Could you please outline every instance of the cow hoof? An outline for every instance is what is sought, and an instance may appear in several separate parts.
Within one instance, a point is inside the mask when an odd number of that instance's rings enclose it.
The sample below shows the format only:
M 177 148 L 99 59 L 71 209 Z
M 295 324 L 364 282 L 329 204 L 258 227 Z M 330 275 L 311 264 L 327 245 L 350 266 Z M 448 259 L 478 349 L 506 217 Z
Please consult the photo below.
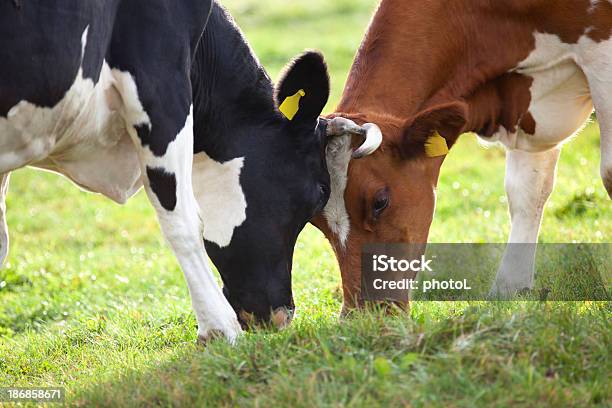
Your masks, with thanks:
M 205 346 L 210 342 L 217 339 L 225 339 L 229 344 L 234 345 L 236 342 L 238 337 L 242 334 L 242 330 L 238 322 L 235 318 L 227 327 L 223 329 L 211 328 L 199 333 L 198 334 L 197 344 Z
M 501 287 L 495 284 L 491 287 L 487 296 L 487 300 L 508 300 L 512 295 L 511 291 L 506 290 L 502 290 Z
M 223 338 L 225 337 L 224 333 L 220 330 L 213 329 L 206 332 L 208 333 L 205 334 L 200 334 L 198 335 L 197 344 L 200 346 L 207 347 L 208 343 L 214 340 Z
M 524 295 L 528 294 L 532 292 L 532 288 L 528 286 L 520 284 L 518 285 L 500 284 L 495 283 L 491 288 L 487 296 L 487 300 L 509 300 L 518 295 Z

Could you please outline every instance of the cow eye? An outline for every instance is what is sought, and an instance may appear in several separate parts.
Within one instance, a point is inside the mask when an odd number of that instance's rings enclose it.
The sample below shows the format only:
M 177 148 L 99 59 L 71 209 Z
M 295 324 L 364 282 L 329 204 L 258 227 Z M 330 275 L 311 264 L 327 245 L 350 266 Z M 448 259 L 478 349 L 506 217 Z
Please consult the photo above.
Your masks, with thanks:
M 318 199 L 318 203 L 316 212 L 317 212 L 321 211 L 327 202 L 330 192 L 329 193 L 329 188 L 330 187 L 325 184 L 319 184 L 318 187 L 319 194 Z
M 373 206 L 372 210 L 374 219 L 378 219 L 385 209 L 388 208 L 390 201 L 389 191 L 388 188 L 385 188 L 380 190 L 375 194 L 373 202 Z
M 328 185 L 324 184 L 320 184 L 319 187 L 319 191 L 320 195 L 319 196 L 320 202 L 324 205 L 327 201 L 329 197 L 330 193 L 330 189 Z
M 327 190 L 325 185 L 321 184 L 319 184 L 319 192 L 321 196 L 324 196 L 325 195 Z

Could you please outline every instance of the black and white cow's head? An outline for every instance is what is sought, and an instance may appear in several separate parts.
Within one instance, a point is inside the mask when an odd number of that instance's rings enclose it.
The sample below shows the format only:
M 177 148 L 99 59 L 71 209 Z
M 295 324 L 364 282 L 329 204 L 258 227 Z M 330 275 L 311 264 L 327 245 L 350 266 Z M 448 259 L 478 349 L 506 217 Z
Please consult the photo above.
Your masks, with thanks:
M 274 102 L 277 106 L 300 91 L 305 95 L 300 98 L 294 96 L 293 103 L 299 108 L 291 120 L 278 110 L 271 114 L 244 120 L 241 132 L 245 132 L 244 157 L 240 174 L 240 183 L 246 205 L 244 221 L 234 229 L 228 245 L 223 247 L 213 242 L 207 242 L 207 250 L 221 274 L 224 284 L 224 292 L 244 325 L 271 319 L 278 326 L 289 324 L 294 308 L 291 286 L 291 276 L 293 252 L 298 235 L 313 215 L 324 207 L 329 196 L 329 179 L 324 154 L 326 139 L 326 122 L 318 118 L 328 99 L 329 91 L 329 80 L 325 63 L 321 54 L 309 52 L 290 63 L 276 89 Z

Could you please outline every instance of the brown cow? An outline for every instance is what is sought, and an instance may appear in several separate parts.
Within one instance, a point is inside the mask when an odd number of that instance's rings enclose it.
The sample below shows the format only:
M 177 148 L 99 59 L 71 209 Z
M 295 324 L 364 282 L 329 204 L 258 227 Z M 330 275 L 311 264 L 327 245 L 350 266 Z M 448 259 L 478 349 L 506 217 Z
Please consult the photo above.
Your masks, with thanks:
M 360 255 L 362 244 L 372 242 L 426 243 L 435 207 L 435 189 L 445 152 L 426 153 L 426 143 L 432 135 L 441 134 L 450 148 L 462 132 L 475 132 L 487 141 L 501 142 L 507 149 L 506 187 L 512 223 L 509 243 L 537 243 L 543 208 L 553 188 L 557 161 L 562 143 L 584 126 L 595 105 L 601 129 L 601 174 L 608 193 L 612 195 L 612 1 L 596 0 L 382 0 L 354 62 L 342 99 L 333 117 L 349 118 L 357 123 L 375 122 L 385 134 L 380 149 L 368 158 L 350 163 L 350 137 L 333 140 L 328 155 L 333 191 L 327 207 L 313 222 L 329 239 L 339 260 L 343 282 L 345 309 L 358 303 L 360 283 Z M 535 252 L 518 254 L 507 248 L 491 293 L 505 296 L 532 285 Z

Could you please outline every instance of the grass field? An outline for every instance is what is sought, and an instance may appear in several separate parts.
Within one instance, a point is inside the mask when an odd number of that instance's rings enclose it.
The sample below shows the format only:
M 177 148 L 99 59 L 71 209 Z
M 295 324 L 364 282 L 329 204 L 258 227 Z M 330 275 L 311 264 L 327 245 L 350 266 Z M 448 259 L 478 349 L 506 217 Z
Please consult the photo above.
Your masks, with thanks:
M 66 386 L 69 405 L 129 406 L 135 404 L 154 405 L 325 406 L 391 404 L 414 406 L 611 406 L 611 304 L 609 302 L 559 302 L 555 303 L 415 302 L 408 316 L 384 317 L 374 312 L 360 313 L 347 320 L 338 321 L 341 298 L 338 270 L 331 250 L 321 234 L 309 226 L 300 237 L 294 261 L 294 292 L 299 314 L 291 327 L 281 333 L 262 331 L 247 334 L 234 349 L 219 341 L 203 349 L 195 346 L 196 326 L 183 277 L 173 256 L 162 240 L 153 211 L 141 192 L 123 208 L 95 195 L 83 193 L 61 177 L 24 169 L 13 173 L 7 205 L 11 240 L 11 254 L 0 274 L 0 386 Z M 320 49 L 327 55 L 333 80 L 333 95 L 328 111 L 337 101 L 353 57 L 376 1 L 372 0 L 297 1 L 267 0 L 225 0 L 273 79 L 288 59 L 308 47 Z M 433 242 L 504 242 L 510 228 L 503 189 L 504 155 L 498 148 L 483 149 L 467 134 L 449 156 L 441 177 L 437 214 L 430 234 Z M 545 214 L 541 242 L 611 242 L 612 233 L 612 206 L 599 179 L 599 133 L 595 123 L 566 146 L 561 158 L 557 186 Z

